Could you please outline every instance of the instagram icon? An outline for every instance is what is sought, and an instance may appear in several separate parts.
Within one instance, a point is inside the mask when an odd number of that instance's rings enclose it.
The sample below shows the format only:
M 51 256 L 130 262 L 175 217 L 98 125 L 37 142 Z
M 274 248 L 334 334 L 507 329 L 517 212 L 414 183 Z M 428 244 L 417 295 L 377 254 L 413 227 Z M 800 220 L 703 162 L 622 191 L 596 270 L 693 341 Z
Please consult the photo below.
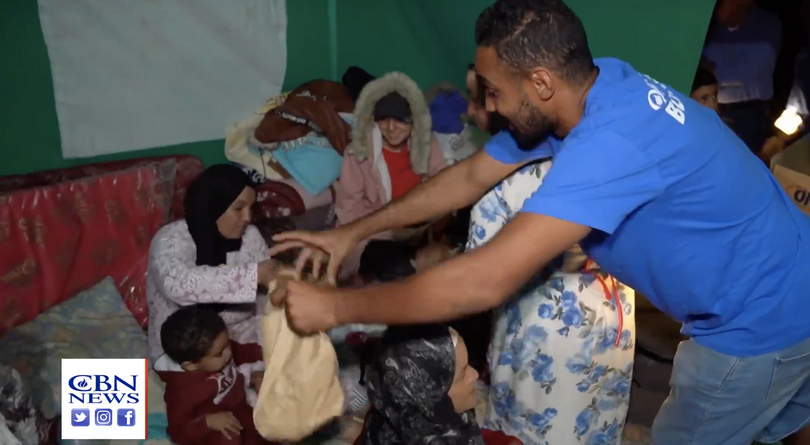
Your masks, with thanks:
M 98 426 L 108 426 L 112 425 L 112 409 L 95 409 L 95 424 Z

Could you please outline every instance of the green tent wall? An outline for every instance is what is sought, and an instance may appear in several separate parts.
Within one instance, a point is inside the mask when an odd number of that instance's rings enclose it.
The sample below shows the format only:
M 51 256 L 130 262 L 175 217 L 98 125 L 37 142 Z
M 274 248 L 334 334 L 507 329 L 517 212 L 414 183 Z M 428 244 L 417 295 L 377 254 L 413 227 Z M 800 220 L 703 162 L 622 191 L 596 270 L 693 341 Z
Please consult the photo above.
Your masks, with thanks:
M 357 65 L 376 75 L 395 70 L 406 72 L 424 89 L 437 82 L 448 81 L 462 85 L 467 64 L 472 61 L 474 50 L 473 30 L 476 17 L 493 0 L 287 0 L 288 28 L 288 60 L 284 89 L 288 90 L 314 77 L 338 80 L 348 66 Z M 222 140 L 192 143 L 85 159 L 62 159 L 49 61 L 39 22 L 37 0 L 2 0 L 0 4 L 0 100 L 0 176 L 65 167 L 84 163 L 176 153 L 193 153 L 207 164 L 225 161 Z M 630 62 L 639 70 L 684 91 L 690 87 L 713 6 L 714 0 L 566 0 L 585 22 L 593 55 L 618 57 Z

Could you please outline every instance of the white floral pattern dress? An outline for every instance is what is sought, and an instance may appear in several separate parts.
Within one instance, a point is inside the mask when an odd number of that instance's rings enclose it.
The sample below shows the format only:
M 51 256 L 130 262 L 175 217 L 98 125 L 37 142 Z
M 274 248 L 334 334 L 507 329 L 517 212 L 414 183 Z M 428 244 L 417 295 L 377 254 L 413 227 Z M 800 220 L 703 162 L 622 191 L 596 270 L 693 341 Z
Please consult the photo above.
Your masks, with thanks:
M 185 220 L 179 220 L 161 228 L 153 238 L 149 252 L 146 295 L 149 309 L 149 337 L 150 363 L 154 364 L 163 353 L 160 338 L 160 328 L 167 317 L 181 307 L 201 303 L 227 303 L 233 306 L 220 313 L 228 328 L 231 340 L 243 344 L 258 343 L 258 324 L 256 320 L 257 278 L 258 263 L 269 258 L 267 245 L 257 227 L 250 225 L 243 236 L 241 250 L 227 253 L 227 265 L 218 267 L 196 265 L 196 246 L 189 232 Z
M 552 265 L 495 312 L 493 335 L 488 355 L 490 374 L 489 400 L 484 426 L 519 438 L 526 445 L 620 444 L 629 402 L 635 340 L 634 291 L 595 269 L 586 270 L 586 259 L 579 249 L 574 249 Z M 520 209 L 524 201 L 539 188 L 552 163 L 546 161 L 526 166 L 505 180 L 481 199 L 473 209 L 467 250 L 486 244 Z

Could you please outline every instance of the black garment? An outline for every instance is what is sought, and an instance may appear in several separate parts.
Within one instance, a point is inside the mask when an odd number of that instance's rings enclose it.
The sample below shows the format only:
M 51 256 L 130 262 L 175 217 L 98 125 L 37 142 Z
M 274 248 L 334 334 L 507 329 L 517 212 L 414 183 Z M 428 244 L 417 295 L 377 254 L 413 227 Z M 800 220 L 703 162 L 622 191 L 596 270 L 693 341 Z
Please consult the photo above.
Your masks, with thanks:
M 239 168 L 228 164 L 218 164 L 210 167 L 191 183 L 187 190 L 184 200 L 185 218 L 190 234 L 196 245 L 196 265 L 201 266 L 218 266 L 226 263 L 227 252 L 238 251 L 241 247 L 241 239 L 226 239 L 219 231 L 216 224 L 217 219 L 222 215 L 245 189 L 252 186 L 249 176 Z
M 454 221 L 447 229 L 447 238 L 451 247 L 456 248 L 464 248 L 467 242 L 469 235 L 472 205 L 458 210 L 457 209 Z
M 358 273 L 362 276 L 383 282 L 388 282 L 406 277 L 416 272 L 412 262 L 415 258 L 417 249 L 407 241 L 379 240 L 372 240 L 368 244 L 362 254 Z M 454 221 L 445 230 L 446 241 L 451 248 L 463 248 L 467 241 L 472 207 L 467 207 L 457 211 Z
M 722 119 L 749 148 L 753 153 L 758 154 L 761 150 L 765 142 L 769 135 L 769 123 L 767 102 L 759 100 L 753 100 L 749 101 L 729 104 L 720 104 L 718 112 Z
M 448 328 L 442 325 L 422 325 L 418 326 L 395 326 L 388 329 L 382 339 L 380 348 L 371 366 L 368 383 L 368 393 L 372 407 L 367 416 L 362 438 L 363 445 L 436 444 L 461 445 L 483 445 L 483 440 L 472 410 L 458 415 L 448 394 L 454 378 L 455 366 L 455 349 Z
M 416 272 L 412 262 L 415 257 L 415 249 L 406 241 L 382 240 L 372 240 L 366 246 L 361 257 L 358 273 L 363 277 L 382 282 L 389 282 L 409 276 Z
M 456 330 L 465 341 L 468 351 L 468 360 L 470 365 L 483 376 L 487 366 L 487 352 L 492 336 L 492 321 L 493 315 L 492 311 L 487 311 L 482 313 L 469 316 L 449 322 L 448 324 Z
M 371 240 L 361 256 L 359 272 L 361 276 L 382 282 L 389 282 L 404 278 L 417 272 L 411 260 L 415 259 L 416 249 L 406 241 L 378 240 Z M 455 320 L 449 323 L 464 339 L 467 345 L 470 365 L 480 373 L 484 373 L 487 361 L 486 356 L 491 337 L 492 321 L 492 311 L 488 311 Z M 454 221 L 445 229 L 446 241 L 453 248 L 463 248 L 467 241 L 472 207 L 467 207 L 457 211 Z
M 347 89 L 352 100 L 356 102 L 361 92 L 365 86 L 376 78 L 361 68 L 354 66 L 348 68 L 342 77 L 342 83 Z

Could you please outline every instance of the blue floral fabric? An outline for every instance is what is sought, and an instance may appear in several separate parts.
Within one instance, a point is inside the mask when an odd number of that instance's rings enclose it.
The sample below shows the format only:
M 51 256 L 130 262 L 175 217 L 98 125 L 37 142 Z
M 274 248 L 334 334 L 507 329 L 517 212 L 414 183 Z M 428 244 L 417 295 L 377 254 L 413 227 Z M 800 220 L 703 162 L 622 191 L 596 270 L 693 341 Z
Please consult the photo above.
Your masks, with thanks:
M 484 427 L 518 437 L 524 444 L 563 445 L 576 444 L 597 445 L 620 444 L 629 401 L 635 340 L 634 291 L 598 271 L 589 272 L 584 269 L 586 259 L 579 249 L 574 249 L 555 262 L 496 312 L 489 358 L 491 385 Z M 486 243 L 519 211 L 524 201 L 539 187 L 552 162 L 548 161 L 524 167 L 492 190 L 473 208 L 468 249 L 473 249 Z

